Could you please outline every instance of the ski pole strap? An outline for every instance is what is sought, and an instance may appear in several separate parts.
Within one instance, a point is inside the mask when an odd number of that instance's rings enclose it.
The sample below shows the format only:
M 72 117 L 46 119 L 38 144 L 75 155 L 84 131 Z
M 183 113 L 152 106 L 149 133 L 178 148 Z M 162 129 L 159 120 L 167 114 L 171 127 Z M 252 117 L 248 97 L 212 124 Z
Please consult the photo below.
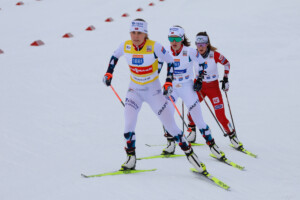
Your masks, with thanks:
M 111 84 L 110 86 L 111 88 L 121 103 L 125 108 L 125 105 L 121 98 L 120 98 L 118 94 L 115 90 Z

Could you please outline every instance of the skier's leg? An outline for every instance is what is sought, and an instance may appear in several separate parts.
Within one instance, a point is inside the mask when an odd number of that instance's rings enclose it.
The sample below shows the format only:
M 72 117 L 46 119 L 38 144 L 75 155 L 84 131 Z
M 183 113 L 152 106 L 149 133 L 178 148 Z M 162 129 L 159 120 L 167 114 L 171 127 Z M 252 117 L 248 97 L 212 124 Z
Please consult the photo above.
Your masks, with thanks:
M 189 142 L 194 143 L 196 140 L 196 125 L 189 111 L 187 115 L 189 121 L 188 128 L 190 128 L 191 132 L 189 133 L 187 137 Z M 196 92 L 197 96 L 199 100 L 199 102 L 202 102 L 203 100 L 200 94 L 198 93 L 200 92 Z M 205 98 L 205 90 L 203 89 L 202 88 L 201 92 L 204 96 L 203 97 Z
M 127 159 L 125 163 L 121 166 L 123 170 L 130 169 L 135 169 L 136 163 L 135 145 L 136 139 L 135 134 L 135 130 L 137 119 L 137 117 L 143 102 L 136 91 L 132 90 L 131 90 L 127 92 L 127 93 L 125 101 L 125 108 L 124 112 L 125 120 L 125 125 L 124 136 L 126 143 L 125 150 L 127 154 Z
M 232 127 L 231 124 L 227 118 L 226 118 L 224 105 L 222 95 L 218 85 L 217 86 L 217 87 L 212 88 L 209 93 L 208 96 L 214 108 L 216 116 L 218 120 L 222 125 L 225 131 L 229 136 L 231 143 L 237 148 L 241 147 L 242 145 L 242 144 L 238 139 L 235 131 Z
M 187 87 L 182 90 L 181 90 L 179 95 L 184 101 L 190 113 L 193 118 L 196 125 L 199 128 L 200 132 L 206 141 L 211 151 L 216 157 L 220 158 L 225 157 L 225 155 L 218 147 L 215 143 L 214 139 L 211 134 L 211 130 L 210 130 L 208 125 L 204 122 L 201 109 L 200 103 L 195 93 L 192 89 L 192 87 Z
M 174 114 L 172 111 L 170 106 L 174 106 L 166 100 L 166 98 L 162 95 L 161 91 L 158 95 L 155 91 L 155 93 L 151 94 L 150 93 L 146 101 L 150 106 L 154 112 L 159 118 L 168 132 L 173 136 L 180 147 L 185 153 L 190 163 L 195 167 L 197 171 L 201 172 L 205 171 L 205 164 L 201 163 L 188 142 L 182 132 L 175 123 Z M 156 92 L 158 87 L 159 88 L 160 88 L 160 84 L 158 81 L 158 85 L 153 85 L 153 86 Z
M 164 133 L 164 135 L 167 139 L 167 147 L 163 149 L 162 154 L 163 155 L 170 155 L 174 154 L 176 148 L 175 139 L 165 128 L 166 127 L 163 127 Z M 174 102 L 176 102 L 178 97 L 177 98 L 176 90 L 174 90 L 171 96 L 170 96 Z M 172 106 L 171 105 L 171 110 L 173 114 L 171 115 L 175 116 L 174 115 L 175 108 Z M 170 101 L 171 100 L 167 99 L 168 100 Z

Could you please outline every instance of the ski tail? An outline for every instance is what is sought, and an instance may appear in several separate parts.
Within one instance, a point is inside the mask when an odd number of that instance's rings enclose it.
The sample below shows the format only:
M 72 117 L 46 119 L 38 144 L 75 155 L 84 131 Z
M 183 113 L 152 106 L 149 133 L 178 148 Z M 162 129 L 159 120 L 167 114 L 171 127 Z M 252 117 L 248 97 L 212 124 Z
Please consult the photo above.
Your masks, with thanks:
M 158 169 L 148 169 L 144 170 L 120 170 L 104 173 L 92 175 L 89 175 L 81 174 L 82 177 L 87 178 L 97 177 L 110 176 L 115 175 L 130 174 L 137 173 L 146 172 L 155 171 Z

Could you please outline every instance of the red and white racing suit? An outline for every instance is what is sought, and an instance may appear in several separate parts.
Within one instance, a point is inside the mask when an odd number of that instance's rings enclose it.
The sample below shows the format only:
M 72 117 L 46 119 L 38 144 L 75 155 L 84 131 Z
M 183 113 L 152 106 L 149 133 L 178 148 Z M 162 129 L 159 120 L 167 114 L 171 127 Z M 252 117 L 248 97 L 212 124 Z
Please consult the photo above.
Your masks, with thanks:
M 200 102 L 207 96 L 210 100 L 212 104 L 215 111 L 216 116 L 219 122 L 220 122 L 227 134 L 233 131 L 230 123 L 225 114 L 224 105 L 221 92 L 219 86 L 218 78 L 219 78 L 217 63 L 221 63 L 224 67 L 224 76 L 228 77 L 228 76 L 230 69 L 230 64 L 229 62 L 223 55 L 216 51 L 210 51 L 207 57 L 205 59 L 204 57 L 205 63 L 205 75 L 202 84 L 202 88 L 197 94 L 200 101 Z M 195 124 L 189 112 L 188 116 L 190 123 L 190 125 L 195 125 Z

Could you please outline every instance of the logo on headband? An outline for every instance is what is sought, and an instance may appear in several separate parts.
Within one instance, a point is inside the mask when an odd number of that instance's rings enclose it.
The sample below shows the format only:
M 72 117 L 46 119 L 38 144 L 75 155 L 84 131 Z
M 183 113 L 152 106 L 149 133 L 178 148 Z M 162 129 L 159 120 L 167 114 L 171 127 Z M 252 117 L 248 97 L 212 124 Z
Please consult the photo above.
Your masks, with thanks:
M 170 28 L 170 31 L 178 31 L 180 29 L 176 28 Z
M 208 43 L 208 37 L 204 36 L 198 36 L 196 39 L 196 43 Z

